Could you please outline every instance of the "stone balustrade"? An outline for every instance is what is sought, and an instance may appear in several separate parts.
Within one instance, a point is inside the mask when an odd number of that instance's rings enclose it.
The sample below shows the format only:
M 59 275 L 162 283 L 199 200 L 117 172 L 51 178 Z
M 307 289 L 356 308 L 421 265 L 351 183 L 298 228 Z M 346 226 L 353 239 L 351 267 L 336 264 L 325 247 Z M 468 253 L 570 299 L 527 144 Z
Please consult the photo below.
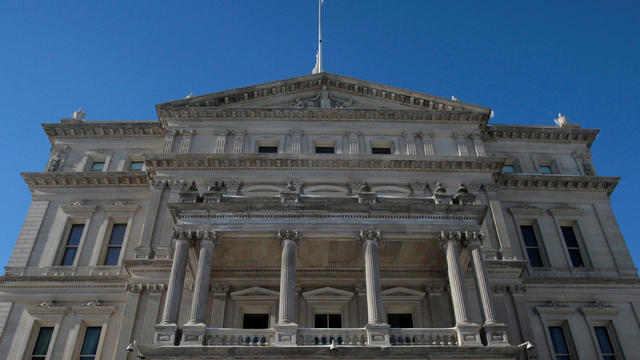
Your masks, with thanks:
M 458 344 L 457 335 L 455 328 L 392 328 L 390 331 L 390 342 L 392 346 L 412 345 L 433 346 L 455 346 Z
M 247 329 L 225 328 L 206 329 L 206 337 L 205 346 L 269 346 L 273 345 L 274 337 L 274 329 Z
M 365 329 L 361 328 L 298 328 L 297 345 L 300 346 L 330 345 L 332 340 L 334 341 L 335 345 L 344 346 L 365 346 L 367 338 Z

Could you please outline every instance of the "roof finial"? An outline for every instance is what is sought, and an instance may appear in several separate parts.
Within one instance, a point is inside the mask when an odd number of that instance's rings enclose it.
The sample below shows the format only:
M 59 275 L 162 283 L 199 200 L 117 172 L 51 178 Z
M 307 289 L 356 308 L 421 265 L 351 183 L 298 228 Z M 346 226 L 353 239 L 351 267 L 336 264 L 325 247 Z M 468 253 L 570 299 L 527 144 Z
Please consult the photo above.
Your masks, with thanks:
M 323 73 L 322 62 L 322 4 L 325 0 L 318 0 L 318 48 L 316 56 L 316 63 L 314 68 L 312 74 Z

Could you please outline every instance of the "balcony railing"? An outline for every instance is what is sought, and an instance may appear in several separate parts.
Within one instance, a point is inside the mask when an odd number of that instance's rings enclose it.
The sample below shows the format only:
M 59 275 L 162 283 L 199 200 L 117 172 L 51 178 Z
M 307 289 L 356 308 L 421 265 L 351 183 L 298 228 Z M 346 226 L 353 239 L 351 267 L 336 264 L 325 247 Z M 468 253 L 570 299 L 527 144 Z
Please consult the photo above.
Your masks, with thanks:
M 365 328 L 299 328 L 297 332 L 297 346 L 318 346 L 329 345 L 333 342 L 337 346 L 366 346 L 367 335 Z M 392 346 L 457 346 L 457 335 L 454 328 L 391 328 L 389 341 Z M 272 346 L 274 339 L 274 329 L 247 329 L 225 328 L 210 328 L 206 330 L 205 346 Z

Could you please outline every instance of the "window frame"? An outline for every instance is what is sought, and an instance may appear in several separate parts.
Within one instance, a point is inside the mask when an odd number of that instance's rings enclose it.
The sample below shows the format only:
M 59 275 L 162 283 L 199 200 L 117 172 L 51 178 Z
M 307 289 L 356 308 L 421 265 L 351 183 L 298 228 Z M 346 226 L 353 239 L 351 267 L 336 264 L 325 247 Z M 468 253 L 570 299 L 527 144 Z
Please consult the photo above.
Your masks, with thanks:
M 547 347 L 550 356 L 555 356 L 553 345 L 548 328 L 551 326 L 561 326 L 566 330 L 564 333 L 566 341 L 572 355 L 569 359 L 574 360 L 580 359 L 584 354 L 579 353 L 578 349 L 574 340 L 572 329 L 576 327 L 575 321 L 577 308 L 556 304 L 542 306 L 534 307 L 539 317 Z
M 593 270 L 593 262 L 587 245 L 581 229 L 584 228 L 582 221 L 583 209 L 574 207 L 565 206 L 561 207 L 548 209 L 553 219 L 557 235 L 562 247 L 567 266 L 570 272 L 576 272 L 578 273 Z M 577 242 L 579 246 L 580 253 L 584 266 L 582 267 L 574 267 L 562 230 L 562 227 L 572 227 Z
M 341 315 L 341 328 L 348 328 L 352 320 L 350 317 L 351 315 L 349 305 L 354 296 L 353 292 L 331 287 L 322 287 L 307 291 L 301 294 L 306 303 L 306 316 L 300 316 L 307 327 L 311 327 L 315 326 L 315 314 L 319 314 L 328 313 Z
M 119 202 L 111 205 L 104 205 L 102 208 L 107 215 L 107 217 L 103 223 L 97 238 L 98 240 L 95 247 L 89 264 L 97 268 L 110 269 L 122 266 L 129 240 L 130 240 L 134 223 L 134 218 L 139 206 L 135 204 L 124 204 Z M 127 224 L 117 265 L 105 265 L 108 246 L 113 229 L 116 224 Z
M 87 172 L 107 172 L 110 165 L 111 159 L 112 157 L 109 155 L 104 153 L 91 151 L 92 152 L 84 153 L 86 154 L 83 158 L 84 164 L 83 169 Z M 102 170 L 92 170 L 93 163 L 103 162 L 104 164 Z
M 257 135 L 251 136 L 251 153 L 258 154 L 262 154 L 258 152 L 260 146 L 276 146 L 278 150 L 276 154 L 280 154 L 284 153 L 285 139 L 285 135 L 261 134 L 263 135 Z
M 47 360 L 51 359 L 55 348 L 58 333 L 65 315 L 68 313 L 69 308 L 66 306 L 59 306 L 54 304 L 50 306 L 29 306 L 26 308 L 27 312 L 27 318 L 26 327 L 21 329 L 20 325 L 16 330 L 16 334 L 26 330 L 29 335 L 22 341 L 24 341 L 20 348 L 22 352 L 18 358 L 25 360 L 31 360 L 34 348 L 40 328 L 45 327 L 53 327 L 53 331 L 45 359 Z
M 80 257 L 81 259 L 81 254 L 89 229 L 90 219 L 83 217 L 73 216 L 69 216 L 66 221 L 62 235 L 60 236 L 58 248 L 52 266 L 63 268 L 77 268 Z M 72 265 L 62 265 L 62 263 L 69 238 L 71 234 L 71 231 L 74 225 L 83 225 L 84 227 L 77 248 L 73 263 Z
M 533 157 L 533 161 L 535 168 L 537 174 L 546 175 L 556 175 L 561 173 L 560 169 L 556 162 L 554 158 L 549 156 L 540 156 L 536 157 Z M 549 173 L 542 172 L 541 169 L 543 167 L 548 167 L 551 172 Z
M 269 314 L 269 327 L 271 328 L 277 323 L 277 317 L 279 293 L 273 290 L 257 286 L 253 286 L 240 290 L 232 292 L 229 295 L 234 304 L 235 312 L 234 310 L 233 328 L 242 329 L 244 314 L 251 314 Z
M 606 327 L 613 347 L 615 351 L 616 360 L 623 360 L 627 358 L 623 347 L 621 346 L 620 339 L 616 330 L 616 318 L 619 313 L 619 309 L 616 307 L 599 303 L 591 306 L 585 306 L 580 308 L 580 310 L 583 314 L 591 335 L 594 348 L 600 359 L 604 358 L 603 357 L 595 331 L 595 327 Z
M 400 150 L 399 141 L 399 137 L 389 136 L 380 136 L 365 136 L 366 152 L 367 154 L 378 155 L 384 155 L 382 154 L 374 154 L 372 148 L 390 148 L 390 155 L 399 155 Z
M 567 321 L 551 321 L 546 324 L 545 329 L 545 333 L 549 346 L 550 352 L 554 359 L 557 359 L 558 356 L 567 356 L 571 360 L 577 359 L 576 349 L 572 334 Z M 561 328 L 564 339 L 569 352 L 567 355 L 559 354 L 561 355 L 555 354 L 555 348 L 551 334 L 550 328 L 557 327 Z
M 542 208 L 534 207 L 512 207 L 508 209 L 512 215 L 516 229 L 516 233 L 519 240 L 523 259 L 527 261 L 527 266 L 530 272 L 533 271 L 548 271 L 552 269 L 552 264 L 549 257 L 549 253 L 544 239 L 540 230 L 540 223 L 542 218 L 543 210 Z M 537 240 L 543 266 L 541 267 L 536 267 L 532 266 L 527 252 L 527 247 L 521 229 L 523 225 L 528 225 L 532 226 Z
M 307 149 L 309 154 L 316 154 L 316 147 L 333 147 L 334 151 L 333 155 L 341 155 L 343 152 L 342 146 L 343 148 L 342 136 L 320 135 L 313 135 L 308 137 Z M 319 155 L 332 155 L 327 153 L 320 153 Z
M 110 224 L 108 227 L 108 231 L 105 237 L 104 244 L 103 255 L 102 253 L 99 265 L 104 266 L 119 266 L 121 263 L 125 248 L 124 246 L 129 234 L 130 230 L 130 225 L 128 221 L 124 222 L 114 221 L 114 219 L 110 219 Z M 116 264 L 110 265 L 106 264 L 108 254 L 109 250 L 112 246 L 110 246 L 110 241 L 113 234 L 113 230 L 116 225 L 125 225 L 125 230 L 123 236 L 121 245 L 119 246 L 120 250 Z
M 95 359 L 101 359 L 102 352 L 104 348 L 106 337 L 109 329 L 108 326 L 111 318 L 116 309 L 114 306 L 109 306 L 99 303 L 96 305 L 89 305 L 73 306 L 72 311 L 76 317 L 80 319 L 72 331 L 69 332 L 69 338 L 71 353 L 70 359 L 79 359 L 82 346 L 84 342 L 84 338 L 88 327 L 101 327 L 100 337 L 96 352 Z
M 412 314 L 413 328 L 425 328 L 424 317 L 422 311 L 422 304 L 426 296 L 426 292 L 419 291 L 404 287 L 399 286 L 386 289 L 381 292 L 382 296 L 384 312 L 385 312 L 384 317 L 388 324 L 388 314 Z
M 144 171 L 146 170 L 146 166 L 143 160 L 139 159 L 128 159 L 126 166 L 126 171 Z M 141 163 L 142 165 L 143 166 L 139 169 L 131 169 L 132 164 L 134 164 L 135 163 Z

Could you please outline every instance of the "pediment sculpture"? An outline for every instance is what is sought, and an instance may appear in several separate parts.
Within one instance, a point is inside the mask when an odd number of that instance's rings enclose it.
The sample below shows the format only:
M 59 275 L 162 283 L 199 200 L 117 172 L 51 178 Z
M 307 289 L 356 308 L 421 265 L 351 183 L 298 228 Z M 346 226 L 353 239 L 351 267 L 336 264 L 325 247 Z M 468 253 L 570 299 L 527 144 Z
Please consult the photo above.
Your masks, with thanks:
M 345 99 L 339 98 L 331 94 L 328 89 L 327 85 L 322 85 L 321 90 L 313 97 L 304 99 L 296 98 L 295 102 L 289 105 L 292 107 L 299 108 L 348 108 L 352 106 L 354 102 L 354 98 Z

